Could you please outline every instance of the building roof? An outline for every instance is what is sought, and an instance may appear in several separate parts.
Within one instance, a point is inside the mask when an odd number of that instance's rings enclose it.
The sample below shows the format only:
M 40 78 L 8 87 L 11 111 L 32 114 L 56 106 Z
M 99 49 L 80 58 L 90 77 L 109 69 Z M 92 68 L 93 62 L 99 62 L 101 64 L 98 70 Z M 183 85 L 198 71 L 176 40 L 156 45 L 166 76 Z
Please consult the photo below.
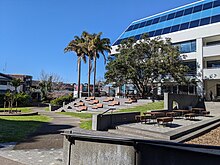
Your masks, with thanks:
M 14 79 L 10 76 L 2 73 L 0 73 L 0 76 L 4 77 L 11 80 Z
M 151 16 L 141 19 L 132 22 L 128 27 L 120 36 L 114 43 L 113 45 L 118 45 L 121 41 L 131 37 L 133 37 L 138 40 L 139 39 L 140 39 L 142 34 L 147 33 L 148 33 L 149 37 L 153 37 L 166 34 L 171 33 L 178 31 L 184 30 L 206 25 L 220 22 L 220 0 L 202 0 L 170 10 Z

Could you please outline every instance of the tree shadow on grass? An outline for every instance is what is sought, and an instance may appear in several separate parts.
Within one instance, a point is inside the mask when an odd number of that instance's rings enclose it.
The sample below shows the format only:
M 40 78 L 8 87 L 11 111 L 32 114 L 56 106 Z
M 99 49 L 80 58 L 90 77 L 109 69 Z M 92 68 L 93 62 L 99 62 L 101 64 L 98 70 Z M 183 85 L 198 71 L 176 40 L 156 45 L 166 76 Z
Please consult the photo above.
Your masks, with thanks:
M 54 124 L 49 122 L 35 121 L 19 121 L 3 119 L 0 119 L 0 141 L 1 143 L 6 142 L 18 142 L 16 146 L 15 145 L 15 149 L 39 149 L 58 148 L 62 148 L 62 135 L 59 134 L 64 131 L 63 130 L 72 128 L 75 126 L 63 124 Z

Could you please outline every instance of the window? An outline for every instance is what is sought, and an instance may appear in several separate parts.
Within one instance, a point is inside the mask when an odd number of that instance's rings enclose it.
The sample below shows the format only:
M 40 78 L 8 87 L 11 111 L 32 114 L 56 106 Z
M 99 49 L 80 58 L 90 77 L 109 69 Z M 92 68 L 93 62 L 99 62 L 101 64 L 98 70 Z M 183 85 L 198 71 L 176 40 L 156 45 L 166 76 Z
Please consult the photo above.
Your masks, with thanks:
M 155 35 L 156 36 L 163 34 L 162 33 L 162 29 L 158 29 L 160 30 L 156 30 Z
M 205 18 L 201 19 L 200 24 L 200 26 L 209 24 L 210 22 L 210 17 Z
M 138 29 L 138 28 L 140 24 L 135 24 L 133 30 Z
M 220 41 L 214 41 L 210 42 L 207 42 L 206 44 L 207 46 L 220 45 Z
M 212 16 L 211 20 L 211 24 L 212 23 L 220 22 L 220 15 L 215 15 L 217 16 Z
M 193 8 L 188 8 L 190 9 L 186 9 L 184 12 L 184 15 L 187 15 L 192 13 Z
M 166 34 L 170 32 L 171 28 L 172 27 L 167 27 L 169 28 L 164 28 L 162 34 Z
M 189 25 L 189 22 L 185 23 L 184 23 L 180 25 L 180 30 L 188 29 Z
M 213 7 L 216 7 L 220 6 L 220 0 L 216 0 L 218 1 L 214 1 L 214 3 Z
M 136 35 L 134 38 L 137 40 L 139 40 L 141 36 L 142 35 Z
M 207 3 L 203 5 L 203 10 L 206 10 L 212 8 L 213 2 L 209 2 L 211 3 Z
M 184 11 L 183 10 L 178 12 L 177 11 L 175 18 L 183 16 Z
M 175 32 L 179 30 L 180 25 L 175 25 L 177 26 L 173 26 L 171 29 L 171 32 Z
M 220 68 L 220 60 L 215 60 L 213 61 L 207 61 L 207 68 Z
M 149 32 L 149 37 L 153 37 L 155 32 L 156 31 L 153 31 Z
M 134 25 L 133 25 L 129 26 L 129 28 L 125 31 L 131 31 L 133 29 Z
M 189 67 L 188 73 L 187 74 L 188 76 L 192 76 L 196 74 L 196 69 L 197 71 L 196 66 L 196 61 L 190 61 L 186 62 L 183 62 L 183 65 L 185 65 Z
M 152 23 L 153 24 L 155 24 L 159 22 L 160 16 L 159 18 L 155 18 Z
M 164 16 L 163 15 L 160 19 L 160 22 L 162 22 L 166 20 L 167 19 L 167 15 Z
M 139 28 L 140 28 L 144 27 L 146 22 L 143 22 L 141 23 Z
M 152 24 L 152 20 L 148 20 L 146 24 L 146 26 L 151 25 Z
M 180 53 L 187 53 L 196 52 L 196 41 L 194 40 L 192 41 L 188 41 L 179 43 L 175 43 L 172 45 L 176 46 L 180 47 L 179 48 Z
M 7 81 L 0 81 L 0 85 L 7 85 Z
M 170 14 L 168 15 L 167 20 L 173 19 L 175 17 L 175 13 Z
M 195 6 L 193 9 L 193 13 L 194 13 L 198 12 L 202 10 L 202 5 L 198 5 L 200 6 Z
M 197 27 L 199 24 L 199 20 L 195 20 L 195 21 L 190 22 L 190 24 L 189 28 Z

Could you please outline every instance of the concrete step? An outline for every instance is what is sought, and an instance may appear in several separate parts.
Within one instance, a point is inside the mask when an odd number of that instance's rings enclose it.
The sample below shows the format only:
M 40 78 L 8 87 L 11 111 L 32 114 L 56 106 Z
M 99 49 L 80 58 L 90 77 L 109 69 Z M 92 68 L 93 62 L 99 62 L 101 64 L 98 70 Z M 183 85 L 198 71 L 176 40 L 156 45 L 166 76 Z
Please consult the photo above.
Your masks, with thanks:
M 109 129 L 108 132 L 113 134 L 122 135 L 126 136 L 130 138 L 137 138 L 135 139 L 139 138 L 143 140 L 144 139 L 148 140 L 153 138 L 149 137 L 137 134 L 134 134 L 130 132 L 119 130 L 121 129 Z
M 182 143 L 190 140 L 200 136 L 212 130 L 213 129 L 214 129 L 220 126 L 220 122 L 215 122 L 217 123 L 214 123 L 203 128 L 196 131 L 194 131 L 190 133 L 180 137 L 174 140 L 174 142 Z
M 152 138 L 156 139 L 155 138 L 159 140 L 170 140 L 170 137 L 168 135 L 161 133 L 147 130 L 147 131 L 142 129 L 132 128 L 134 127 L 125 126 L 121 125 L 123 126 L 117 126 L 117 129 L 120 131 L 129 132 L 131 134 L 137 135 L 139 136 L 148 137 L 152 139 Z

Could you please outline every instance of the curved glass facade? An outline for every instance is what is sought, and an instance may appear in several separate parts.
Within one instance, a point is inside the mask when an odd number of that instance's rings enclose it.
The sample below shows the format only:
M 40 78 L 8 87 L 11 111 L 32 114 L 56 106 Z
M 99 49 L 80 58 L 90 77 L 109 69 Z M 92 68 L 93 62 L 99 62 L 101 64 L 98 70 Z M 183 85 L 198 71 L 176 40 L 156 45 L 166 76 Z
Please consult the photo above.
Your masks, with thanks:
M 206 25 L 209 24 L 220 22 L 220 0 L 203 0 L 205 1 L 201 1 L 181 7 L 159 14 L 136 21 L 134 21 L 113 45 L 117 45 L 123 40 L 131 37 L 135 37 L 136 39 L 140 39 L 141 35 L 144 33 L 148 33 L 150 38 L 151 37 L 157 36 L 161 35 L 174 32 Z

